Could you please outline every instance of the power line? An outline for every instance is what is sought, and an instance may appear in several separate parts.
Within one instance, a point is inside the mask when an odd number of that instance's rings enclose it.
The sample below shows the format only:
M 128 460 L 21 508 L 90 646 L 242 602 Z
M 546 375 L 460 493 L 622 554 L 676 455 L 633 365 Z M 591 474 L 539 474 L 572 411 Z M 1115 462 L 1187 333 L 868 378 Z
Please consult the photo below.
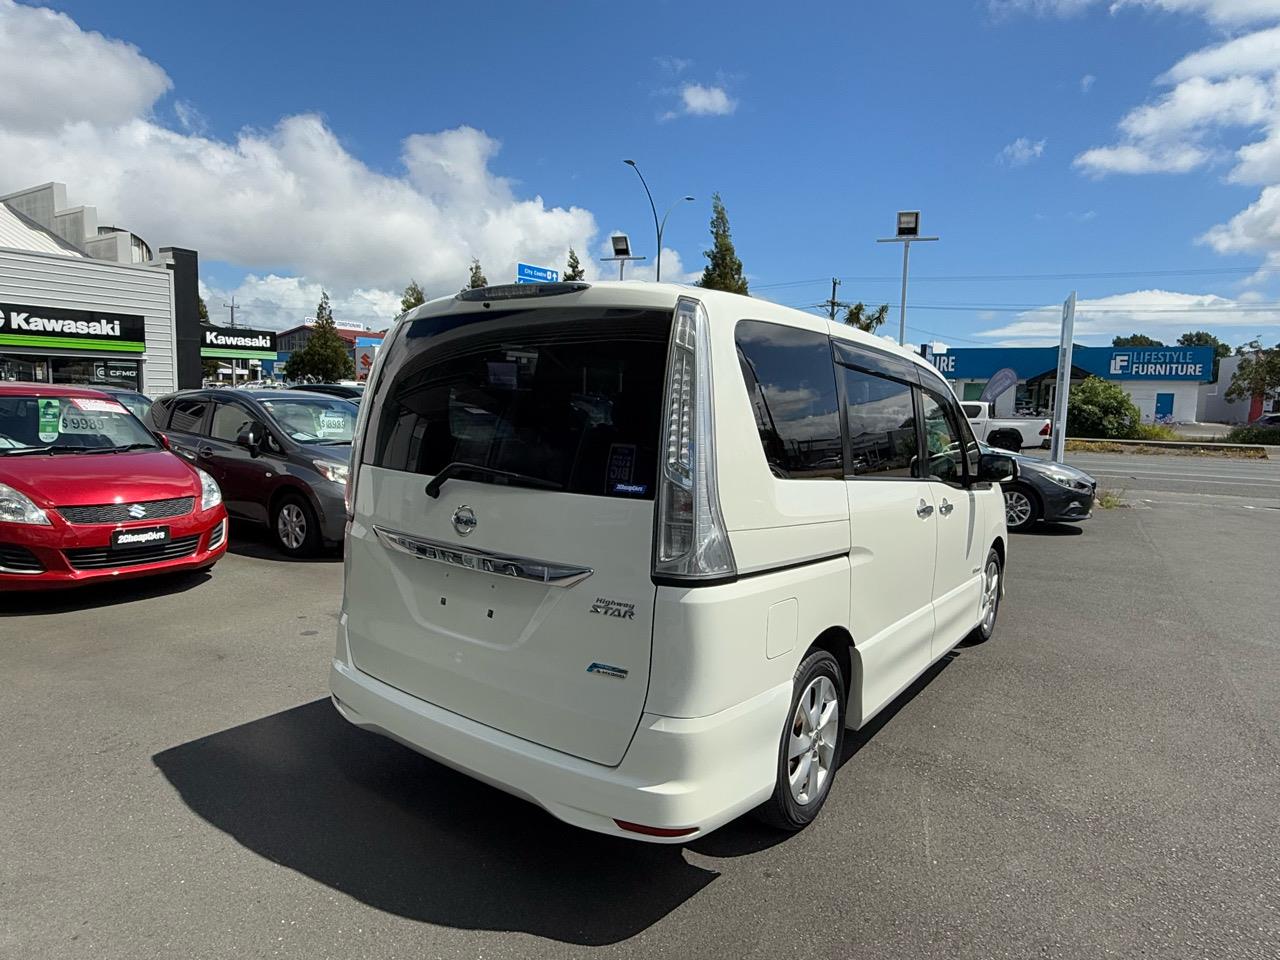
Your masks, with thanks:
M 1257 272 L 1257 267 L 1217 268 L 1194 268 L 1170 270 L 1140 270 L 1101 272 L 1022 274 L 966 274 L 913 277 L 916 282 L 964 282 L 1042 280 L 1127 279 L 1125 278 L 1207 276 L 1251 274 Z M 751 285 L 753 289 L 774 289 L 824 283 L 828 278 L 805 279 Z M 842 281 L 859 282 L 900 282 L 900 276 L 876 275 L 847 275 L 837 278 Z

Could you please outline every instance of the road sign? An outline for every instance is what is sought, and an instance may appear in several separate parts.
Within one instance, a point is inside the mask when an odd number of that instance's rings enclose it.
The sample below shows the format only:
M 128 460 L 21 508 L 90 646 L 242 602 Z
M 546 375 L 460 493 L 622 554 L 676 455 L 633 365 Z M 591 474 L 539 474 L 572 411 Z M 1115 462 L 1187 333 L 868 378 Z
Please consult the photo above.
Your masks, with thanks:
M 516 284 L 541 283 L 554 283 L 560 281 L 560 271 L 553 269 L 518 262 L 517 267 Z

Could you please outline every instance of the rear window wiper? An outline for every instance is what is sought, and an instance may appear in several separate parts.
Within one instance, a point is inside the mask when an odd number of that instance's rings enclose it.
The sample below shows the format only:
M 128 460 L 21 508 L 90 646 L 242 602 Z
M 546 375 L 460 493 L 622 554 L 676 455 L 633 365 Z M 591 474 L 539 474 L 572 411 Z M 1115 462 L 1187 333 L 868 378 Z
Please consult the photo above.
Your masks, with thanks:
M 425 493 L 432 498 L 439 498 L 440 490 L 445 481 L 464 473 L 475 473 L 506 481 L 514 485 L 550 490 L 563 490 L 563 484 L 533 476 L 465 462 L 453 461 L 443 467 L 426 486 Z

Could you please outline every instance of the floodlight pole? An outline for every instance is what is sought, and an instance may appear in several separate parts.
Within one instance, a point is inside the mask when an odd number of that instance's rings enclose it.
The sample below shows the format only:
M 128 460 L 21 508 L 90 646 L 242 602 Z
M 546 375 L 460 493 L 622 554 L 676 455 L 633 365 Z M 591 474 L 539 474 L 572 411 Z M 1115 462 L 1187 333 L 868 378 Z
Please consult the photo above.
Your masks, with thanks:
M 905 322 L 909 263 L 909 253 L 910 243 L 917 241 L 926 242 L 939 241 L 939 237 L 908 236 L 880 239 L 876 241 L 880 243 L 888 243 L 897 242 L 903 244 L 903 258 L 902 281 L 900 309 L 900 321 L 899 344 L 904 345 L 906 326 Z
M 625 264 L 628 261 L 640 261 L 647 258 L 643 256 L 615 256 L 611 257 L 600 258 L 602 262 L 610 262 L 617 261 L 619 264 L 619 280 L 623 280 Z

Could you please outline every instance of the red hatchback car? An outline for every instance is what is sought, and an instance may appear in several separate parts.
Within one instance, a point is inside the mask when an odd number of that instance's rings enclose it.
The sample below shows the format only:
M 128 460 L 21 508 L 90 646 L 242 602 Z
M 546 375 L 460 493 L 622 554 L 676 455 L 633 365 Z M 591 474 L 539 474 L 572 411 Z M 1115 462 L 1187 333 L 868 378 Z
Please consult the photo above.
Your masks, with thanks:
M 90 389 L 31 383 L 0 383 L 0 590 L 45 588 L 211 567 L 227 549 L 227 517 L 218 486 L 210 476 L 169 451 L 138 419 L 108 394 Z

